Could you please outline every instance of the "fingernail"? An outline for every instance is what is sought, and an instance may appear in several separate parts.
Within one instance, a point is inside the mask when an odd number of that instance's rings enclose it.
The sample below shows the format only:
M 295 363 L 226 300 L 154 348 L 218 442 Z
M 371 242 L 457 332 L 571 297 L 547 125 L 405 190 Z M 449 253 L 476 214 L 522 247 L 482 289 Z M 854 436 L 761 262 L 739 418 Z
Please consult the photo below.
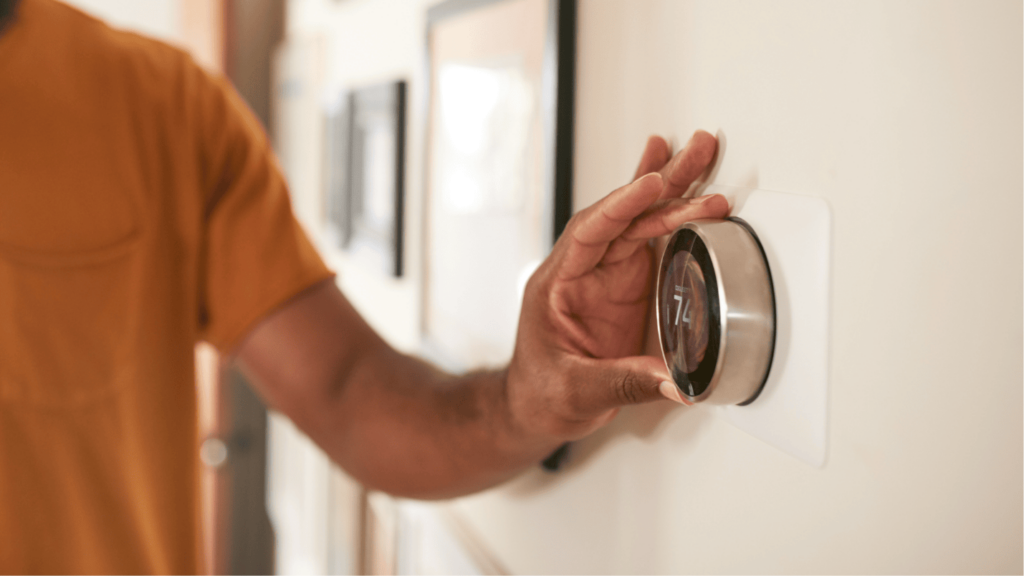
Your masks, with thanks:
M 686 405 L 686 403 L 681 396 L 675 383 L 668 381 L 662 381 L 659 385 L 659 391 L 664 397 L 675 402 Z
M 652 178 L 656 179 L 660 183 L 662 177 L 660 173 L 656 172 L 651 172 L 646 174 L 637 180 L 639 181 Z
M 693 203 L 698 204 L 702 204 L 709 200 L 712 196 L 710 195 L 706 195 L 708 196 L 704 196 L 696 197 L 692 199 Z

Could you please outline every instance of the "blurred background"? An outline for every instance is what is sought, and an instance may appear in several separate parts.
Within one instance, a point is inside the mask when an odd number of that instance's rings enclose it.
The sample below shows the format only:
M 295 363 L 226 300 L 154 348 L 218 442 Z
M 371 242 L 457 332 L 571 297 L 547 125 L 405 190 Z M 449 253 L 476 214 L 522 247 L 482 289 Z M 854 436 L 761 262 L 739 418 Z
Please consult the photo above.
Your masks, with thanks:
M 295 211 L 357 308 L 397 349 L 424 354 L 452 370 L 499 363 L 511 352 L 518 285 L 548 249 L 562 211 L 583 208 L 629 180 L 648 134 L 662 134 L 680 145 L 698 127 L 718 134 L 725 144 L 714 182 L 825 198 L 833 212 L 828 459 L 816 469 L 736 429 L 710 408 L 651 405 L 625 409 L 612 425 L 576 445 L 557 473 L 537 469 L 486 493 L 445 503 L 410 502 L 366 492 L 330 462 L 284 418 L 265 410 L 237 373 L 218 374 L 215 351 L 196 349 L 209 573 L 1022 573 L 1023 256 L 1022 10 L 1020 1 L 844 1 L 578 0 L 561 71 L 575 70 L 552 103 L 550 4 L 537 0 L 71 0 L 73 4 L 112 23 L 180 45 L 209 69 L 229 77 L 268 129 L 291 187 Z M 494 270 L 474 244 L 504 225 L 514 239 L 506 267 Z M 484 274 L 504 274 L 493 292 L 450 292 Z M 549 141 L 548 123 L 570 112 L 569 147 Z M 446 158 L 458 156 L 468 172 L 450 171 Z M 490 21 L 465 15 L 497 9 Z

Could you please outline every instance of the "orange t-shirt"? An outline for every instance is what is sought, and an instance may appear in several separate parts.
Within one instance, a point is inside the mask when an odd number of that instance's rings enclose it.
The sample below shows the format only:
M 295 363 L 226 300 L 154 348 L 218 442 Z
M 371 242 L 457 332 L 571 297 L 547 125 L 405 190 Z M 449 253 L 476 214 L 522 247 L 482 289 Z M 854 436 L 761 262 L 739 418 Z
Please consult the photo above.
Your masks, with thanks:
M 227 352 L 268 312 L 304 289 L 331 276 L 292 215 L 286 187 L 261 126 L 225 80 L 209 76 L 178 49 L 106 25 L 54 0 L 21 0 L 14 19 L 0 36 L 0 572 L 192 573 L 198 571 L 198 469 L 193 348 L 202 339 Z

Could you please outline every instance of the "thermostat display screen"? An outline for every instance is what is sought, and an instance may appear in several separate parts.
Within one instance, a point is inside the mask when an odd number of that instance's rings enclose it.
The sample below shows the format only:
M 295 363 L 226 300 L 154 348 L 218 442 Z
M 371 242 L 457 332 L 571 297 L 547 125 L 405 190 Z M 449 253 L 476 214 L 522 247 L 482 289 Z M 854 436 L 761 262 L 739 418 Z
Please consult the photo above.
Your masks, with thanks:
M 685 371 L 692 372 L 704 358 L 708 342 L 708 311 L 705 280 L 699 265 L 690 252 L 680 252 L 674 256 L 668 272 L 668 277 L 673 289 L 672 299 L 668 301 L 670 309 L 668 318 L 673 324 L 666 332 L 673 348 L 677 349 L 677 356 Z
M 689 230 L 683 230 L 669 247 L 671 257 L 663 271 L 659 288 L 659 327 L 666 359 L 673 378 L 683 393 L 693 397 L 700 395 L 706 390 L 713 376 L 717 360 L 719 332 L 718 323 L 719 306 L 717 294 L 717 284 L 707 248 L 698 236 Z

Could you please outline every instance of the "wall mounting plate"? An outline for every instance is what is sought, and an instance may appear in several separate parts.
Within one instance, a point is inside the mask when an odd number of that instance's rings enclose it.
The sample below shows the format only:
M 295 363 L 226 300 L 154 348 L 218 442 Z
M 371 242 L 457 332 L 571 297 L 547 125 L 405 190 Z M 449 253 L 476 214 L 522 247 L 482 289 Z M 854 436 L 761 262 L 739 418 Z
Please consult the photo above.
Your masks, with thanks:
M 826 460 L 829 372 L 831 246 L 831 210 L 824 199 L 754 189 L 712 185 L 704 189 L 704 194 L 721 194 L 729 199 L 733 215 L 742 218 L 755 230 L 765 252 L 774 283 L 777 320 L 776 344 L 770 373 L 760 396 L 751 405 L 717 407 L 727 420 L 740 429 L 815 467 L 822 467 Z

